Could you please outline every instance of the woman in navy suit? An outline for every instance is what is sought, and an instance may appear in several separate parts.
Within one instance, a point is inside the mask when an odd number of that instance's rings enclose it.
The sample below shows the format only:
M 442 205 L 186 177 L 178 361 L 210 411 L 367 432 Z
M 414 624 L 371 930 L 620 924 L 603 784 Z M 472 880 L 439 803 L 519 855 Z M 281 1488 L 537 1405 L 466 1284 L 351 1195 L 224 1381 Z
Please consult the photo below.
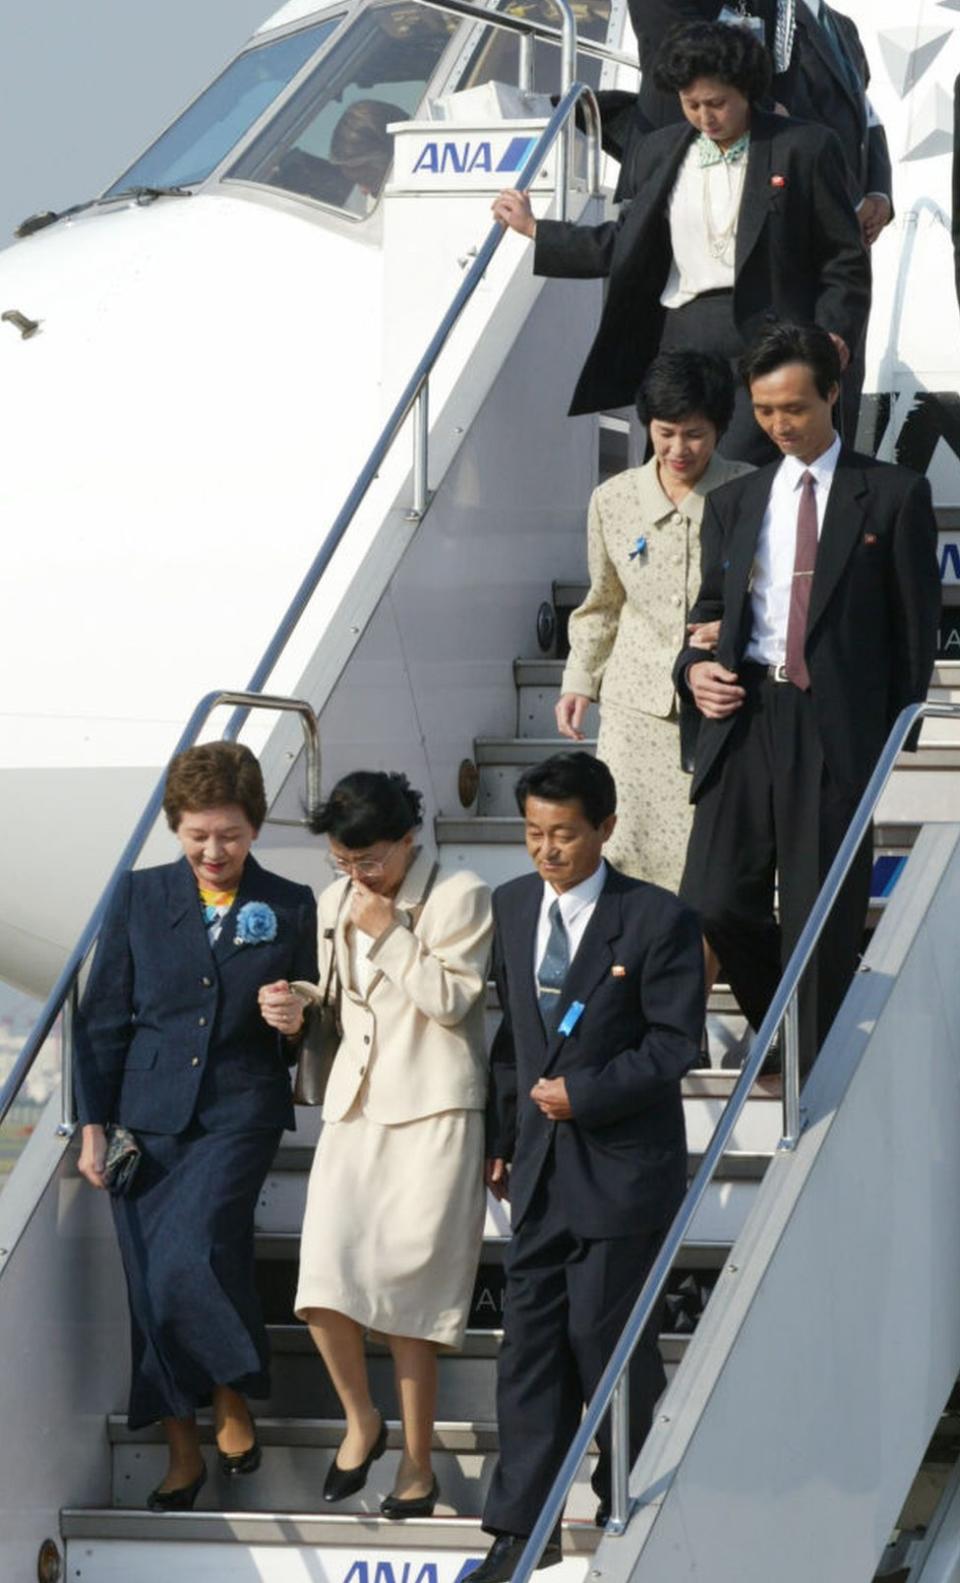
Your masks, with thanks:
M 128 1288 L 132 1336 L 131 1428 L 163 1420 L 170 1453 L 167 1475 L 147 1499 L 151 1510 L 190 1510 L 206 1478 L 195 1418 L 196 1408 L 212 1404 L 220 1467 L 226 1474 L 253 1473 L 261 1460 L 256 1431 L 244 1398 L 268 1394 L 268 1346 L 254 1286 L 252 1217 L 283 1129 L 294 1125 L 288 1064 L 297 1046 L 263 1023 L 257 995 L 277 993 L 288 979 L 316 979 L 316 906 L 312 891 L 263 870 L 249 854 L 267 811 L 262 775 L 252 752 L 237 743 L 217 742 L 189 749 L 173 760 L 165 783 L 164 812 L 184 851 L 179 862 L 126 874 L 115 888 L 78 1018 L 76 1045 L 77 1105 L 83 1132 L 79 1171 L 95 1187 L 105 1187 L 106 1126 L 113 1122 L 132 1131 L 143 1154 L 128 1191 L 112 1200 Z

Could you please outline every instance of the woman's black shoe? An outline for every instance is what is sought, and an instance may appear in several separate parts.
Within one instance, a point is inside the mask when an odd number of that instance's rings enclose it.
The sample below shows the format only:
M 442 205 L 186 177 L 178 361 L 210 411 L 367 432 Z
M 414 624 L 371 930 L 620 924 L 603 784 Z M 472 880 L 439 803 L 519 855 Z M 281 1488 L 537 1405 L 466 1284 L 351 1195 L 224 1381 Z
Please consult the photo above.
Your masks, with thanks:
M 228 1454 L 218 1449 L 218 1461 L 221 1472 L 227 1476 L 247 1475 L 256 1472 L 261 1465 L 262 1453 L 254 1427 L 254 1442 L 243 1452 L 236 1454 Z
M 439 1496 L 439 1487 L 437 1479 L 434 1474 L 430 1490 L 426 1495 L 409 1498 L 402 1498 L 392 1494 L 385 1497 L 380 1506 L 380 1515 L 392 1520 L 415 1518 L 428 1518 L 432 1516 Z
M 323 1489 L 323 1500 L 328 1503 L 339 1502 L 360 1491 L 365 1486 L 371 1465 L 382 1456 L 386 1448 L 387 1438 L 387 1426 L 381 1416 L 381 1427 L 373 1446 L 364 1461 L 355 1468 L 345 1469 L 338 1467 L 335 1457 L 328 1470 Z
M 154 1512 L 170 1512 L 189 1511 L 193 1509 L 197 1496 L 207 1480 L 207 1471 L 205 1465 L 197 1478 L 189 1485 L 165 1491 L 158 1487 L 151 1492 L 147 1499 L 147 1509 Z

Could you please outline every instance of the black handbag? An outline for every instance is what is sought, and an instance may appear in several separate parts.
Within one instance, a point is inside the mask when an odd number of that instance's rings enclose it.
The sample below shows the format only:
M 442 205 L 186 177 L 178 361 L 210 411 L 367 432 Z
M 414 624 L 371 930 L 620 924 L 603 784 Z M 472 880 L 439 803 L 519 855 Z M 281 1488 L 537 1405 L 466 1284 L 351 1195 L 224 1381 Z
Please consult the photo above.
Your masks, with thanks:
M 293 1092 L 294 1105 L 322 1106 L 334 1060 L 342 1038 L 340 1011 L 341 992 L 339 978 L 331 999 L 335 970 L 334 929 L 325 930 L 325 938 L 330 942 L 330 963 L 322 997 L 318 1002 L 311 998 L 316 995 L 315 987 L 305 982 L 296 982 L 291 985 L 292 990 L 308 1003 L 304 1009 L 305 1027 L 299 1050 Z
M 127 1129 L 117 1124 L 109 1124 L 105 1130 L 107 1145 L 102 1174 L 105 1186 L 113 1196 L 122 1196 L 128 1191 L 135 1177 L 142 1158 L 142 1152 L 134 1135 Z

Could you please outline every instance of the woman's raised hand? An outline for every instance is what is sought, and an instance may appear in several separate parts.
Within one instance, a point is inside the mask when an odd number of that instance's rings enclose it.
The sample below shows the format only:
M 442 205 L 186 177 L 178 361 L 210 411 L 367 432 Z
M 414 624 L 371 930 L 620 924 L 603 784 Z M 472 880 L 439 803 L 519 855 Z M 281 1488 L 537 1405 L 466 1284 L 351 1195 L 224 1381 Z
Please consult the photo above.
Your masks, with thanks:
M 98 1124 L 83 1125 L 81 1150 L 78 1160 L 78 1171 L 90 1185 L 98 1189 L 105 1189 L 106 1185 L 103 1174 L 107 1147 L 104 1127 Z
M 265 1022 L 281 1034 L 292 1038 L 298 1035 L 303 1025 L 303 1004 L 285 979 L 261 986 L 257 995 L 261 1014 Z
M 591 701 L 588 697 L 574 693 L 564 693 L 558 700 L 555 707 L 555 716 L 559 734 L 571 740 L 578 741 L 584 740 L 583 723 L 588 708 Z
M 530 239 L 535 236 L 536 224 L 528 194 L 515 189 L 506 189 L 499 194 L 492 206 L 493 217 L 506 227 L 514 230 Z
M 351 896 L 349 908 L 349 919 L 357 929 L 376 940 L 393 924 L 396 916 L 393 900 L 370 889 L 358 877 L 351 881 Z

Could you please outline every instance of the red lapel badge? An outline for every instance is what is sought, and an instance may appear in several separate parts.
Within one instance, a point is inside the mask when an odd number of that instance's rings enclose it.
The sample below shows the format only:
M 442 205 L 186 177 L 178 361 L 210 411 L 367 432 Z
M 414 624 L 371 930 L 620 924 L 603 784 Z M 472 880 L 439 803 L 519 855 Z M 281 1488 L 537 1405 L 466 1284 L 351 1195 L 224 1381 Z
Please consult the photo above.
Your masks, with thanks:
M 626 976 L 627 971 L 625 966 L 616 963 L 611 969 L 611 976 L 617 978 L 622 978 Z
M 878 538 L 876 534 L 871 532 L 866 532 L 863 537 L 863 542 L 867 545 L 876 545 L 878 541 Z
M 774 174 L 770 179 L 770 185 L 776 189 L 783 189 L 787 186 L 786 178 L 780 174 Z

